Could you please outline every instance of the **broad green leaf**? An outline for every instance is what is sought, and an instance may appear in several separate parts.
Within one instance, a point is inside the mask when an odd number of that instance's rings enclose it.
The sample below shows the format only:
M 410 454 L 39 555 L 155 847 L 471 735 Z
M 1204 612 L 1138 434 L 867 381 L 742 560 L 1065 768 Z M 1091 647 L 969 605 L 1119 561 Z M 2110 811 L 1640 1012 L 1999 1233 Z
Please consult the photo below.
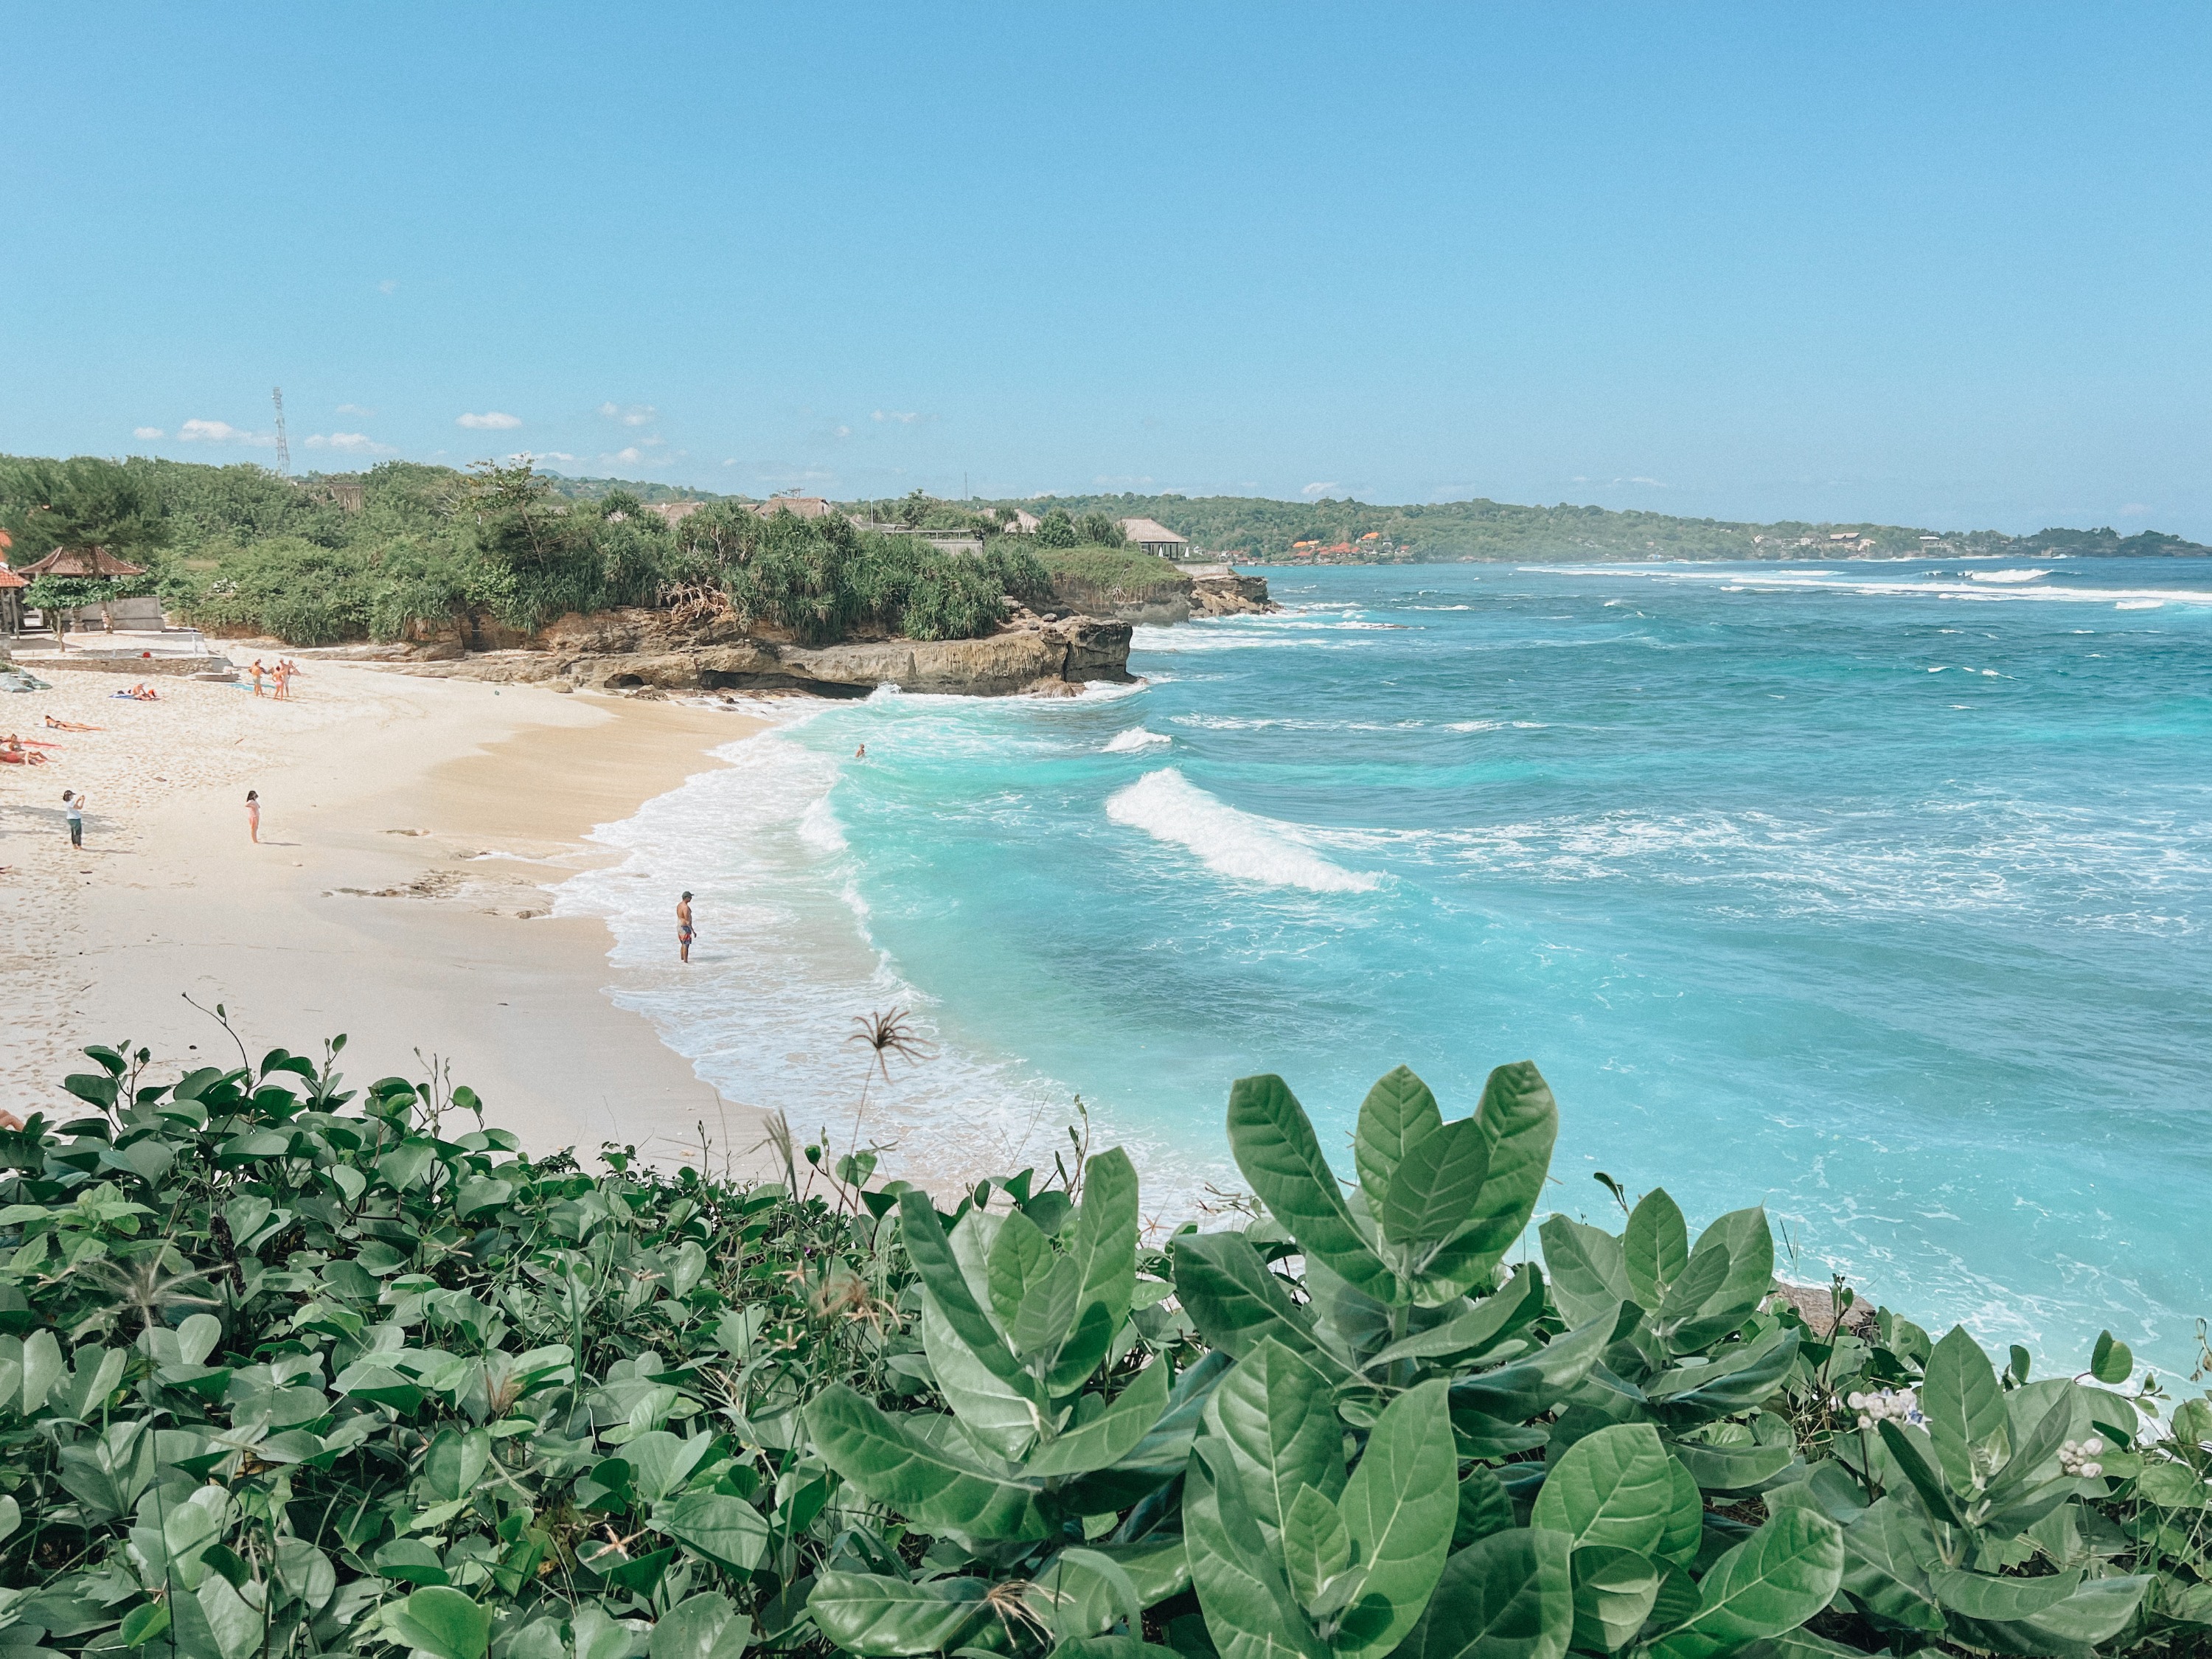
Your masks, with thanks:
M 1404 1659 L 1564 1659 L 1573 1628 L 1575 1609 L 1568 1541 L 1559 1534 L 1528 1527 L 1495 1533 L 1449 1558 L 1426 1612 L 1401 1651 Z
M 1654 1425 L 1638 1423 L 1609 1425 L 1577 1441 L 1549 1471 L 1534 1506 L 1531 1524 L 1563 1533 L 1575 1547 L 1598 1545 L 1651 1557 L 1660 1553 L 1675 1504 L 1674 1466 Z
M 1182 1512 L 1190 1571 L 1208 1632 L 1220 1659 L 1327 1659 L 1328 1650 L 1316 1638 L 1269 1550 L 1243 1498 L 1236 1462 L 1219 1443 L 1201 1440 L 1193 1451 L 1186 1477 Z
M 1024 1462 L 1024 1473 L 1033 1479 L 1083 1474 L 1109 1468 L 1133 1452 L 1158 1422 L 1169 1401 L 1170 1365 L 1163 1358 L 1151 1364 L 1097 1416 L 1035 1449 Z
M 1662 1336 L 1671 1335 L 1711 1300 L 1720 1294 L 1729 1275 L 1730 1257 L 1725 1244 L 1717 1244 L 1699 1250 L 1669 1288 L 1658 1307 L 1651 1310 L 1654 1328 Z
M 2024 1650 L 2088 1655 L 2118 1634 L 2133 1619 L 2154 1579 L 2149 1574 L 2091 1580 L 2063 1601 L 2014 1625 L 1996 1624 L 1995 1630 L 2011 1638 L 2011 1644 Z
M 1388 1615 L 1359 1626 L 1359 1639 L 1352 1639 L 1350 1621 L 1334 1645 L 1340 1659 L 1375 1659 L 1391 1651 L 1422 1615 L 1445 1563 L 1456 1518 L 1458 1458 L 1449 1415 L 1448 1380 L 1438 1378 L 1400 1395 L 1386 1407 L 1370 1436 L 1365 1450 L 1339 1500 L 1364 1576 L 1361 1589 L 1362 1607 L 1378 1596 L 1388 1605 Z
M 989 1298 L 1000 1327 L 1010 1329 L 1030 1293 L 1042 1285 L 1056 1257 L 1049 1240 L 1034 1222 L 1018 1210 L 1003 1218 L 986 1257 Z
M 1678 1459 L 1669 1455 L 1670 1503 L 1664 1532 L 1655 1553 L 1659 1559 L 1686 1569 L 1693 1562 L 1703 1541 L 1704 1500 L 1698 1481 Z
M 460 1590 L 447 1587 L 429 1587 L 416 1590 L 402 1602 L 382 1610 L 383 1628 L 408 1647 L 425 1650 L 442 1659 L 483 1659 L 489 1639 L 492 1614 Z M 259 1646 L 258 1619 L 255 1620 L 254 1645 Z
M 385 1543 L 374 1552 L 370 1562 L 380 1576 L 415 1585 L 444 1585 L 451 1583 L 451 1574 L 446 1570 L 438 1550 L 419 1539 L 400 1538 Z
M 2003 1577 L 1943 1568 L 1929 1574 L 1929 1584 L 1940 1603 L 1950 1611 L 1977 1620 L 2014 1622 L 2032 1618 L 2068 1598 L 2080 1585 L 2083 1576 L 2080 1571 L 2034 1577 Z
M 1802 1339 L 1796 1328 L 1776 1327 L 1753 1342 L 1732 1344 L 1719 1351 L 1707 1364 L 1675 1366 L 1644 1384 L 1645 1393 L 1669 1424 L 1680 1429 L 1702 1419 L 1735 1414 L 1760 1405 L 1778 1390 L 1796 1364 Z
M 1339 1375 L 1343 1370 L 1319 1351 L 1303 1310 L 1292 1302 L 1283 1278 L 1273 1273 L 1242 1232 L 1218 1232 L 1182 1236 L 1173 1240 L 1170 1248 L 1176 1297 L 1211 1346 L 1238 1358 L 1249 1353 L 1260 1340 L 1270 1337 Z
M 2008 1427 L 2003 1393 L 1994 1367 L 1978 1344 L 1960 1327 L 1954 1327 L 1936 1346 L 1926 1365 L 1918 1396 L 1936 1457 L 1953 1490 L 1969 1492 L 1976 1486 L 1974 1449 Z
M 1606 1304 L 1596 1310 L 1593 1317 L 1522 1358 L 1498 1368 L 1456 1379 L 1450 1387 L 1453 1409 L 1468 1408 L 1509 1423 L 1521 1424 L 1551 1409 L 1583 1384 L 1611 1339 L 1620 1316 L 1620 1304 Z
M 1597 1545 L 1577 1548 L 1571 1558 L 1575 1611 L 1573 1642 L 1577 1648 L 1611 1652 L 1626 1645 L 1642 1628 L 1653 1610 L 1662 1583 L 1662 1569 L 1634 1551 Z
M 1060 1352 L 1075 1323 L 1081 1274 L 1074 1260 L 1055 1255 L 1039 1282 L 1027 1288 L 1013 1319 L 1008 1322 L 1008 1336 L 1017 1357 L 1027 1364 L 1040 1359 L 1050 1360 Z M 1097 1363 L 1095 1358 L 1083 1370 L 1085 1375 Z
M 57 1339 L 51 1329 L 40 1328 L 23 1340 L 21 1355 L 21 1411 L 25 1417 L 32 1416 L 42 1407 L 53 1386 L 68 1373 Z
M 1228 1133 L 1237 1167 L 1271 1213 L 1293 1234 L 1304 1252 L 1320 1258 L 1352 1285 L 1381 1300 L 1395 1300 L 1395 1278 L 1370 1249 L 1348 1211 L 1338 1180 L 1322 1152 L 1308 1116 L 1280 1077 L 1264 1075 L 1238 1079 L 1232 1086 L 1228 1110 Z
M 750 1644 L 751 1620 L 738 1613 L 730 1599 L 717 1593 L 692 1595 L 674 1607 L 652 1627 L 647 1659 L 738 1659 Z
M 1454 1548 L 1462 1548 L 1492 1533 L 1513 1528 L 1516 1523 L 1513 1501 L 1496 1474 L 1487 1467 L 1476 1465 L 1459 1484 L 1453 1540 Z
M 1524 1061 L 1496 1067 L 1489 1075 L 1476 1113 L 1489 1147 L 1488 1171 L 1469 1225 L 1449 1242 L 1430 1264 L 1416 1294 L 1423 1305 L 1438 1305 L 1467 1291 L 1492 1273 L 1528 1224 L 1546 1180 L 1558 1127 L 1557 1109 L 1550 1090 L 1533 1063 Z
M 1284 1517 L 1281 1547 L 1290 1584 L 1300 1602 L 1310 1612 L 1320 1605 L 1323 1589 L 1352 1565 L 1353 1544 L 1339 1507 L 1311 1486 L 1299 1488 Z
M 1673 1440 L 1671 1449 L 1704 1492 L 1751 1492 L 1759 1489 L 1789 1468 L 1800 1456 L 1789 1422 L 1771 1413 L 1759 1412 L 1751 1419 L 1752 1440 L 1705 1442 L 1686 1437 Z
M 2111 1386 L 2126 1382 L 2133 1370 L 2132 1354 L 2127 1344 L 2117 1340 L 2108 1329 L 2101 1332 L 2093 1351 L 2090 1370 L 2097 1381 Z
M 262 1651 L 264 1633 L 262 1616 L 242 1599 L 234 1587 L 222 1576 L 211 1573 L 201 1582 L 194 1595 L 222 1659 L 246 1659 Z
M 1469 1118 L 1452 1122 L 1413 1143 L 1398 1165 L 1376 1216 L 1384 1237 L 1404 1249 L 1438 1245 L 1472 1218 L 1488 1170 L 1489 1146 L 1478 1119 Z
M 1187 1552 L 1182 1537 L 1172 1534 L 1133 1544 L 1072 1547 L 1060 1551 L 1035 1576 L 1042 1607 L 1032 1602 L 1062 1642 L 1095 1636 L 1125 1617 L 1139 1628 L 1144 1612 L 1188 1588 L 1190 1582 Z
M 21 1524 L 21 1510 L 16 1499 L 11 1496 L 0 1494 L 0 1540 L 3 1540 L 14 1533 Z
M 1081 1307 L 1103 1306 L 1109 1330 L 1119 1327 L 1128 1312 L 1134 1290 L 1136 1244 L 1139 1223 L 1138 1177 L 1126 1152 L 1117 1147 L 1086 1161 L 1083 1174 L 1083 1202 L 1077 1214 L 1069 1255 L 1077 1264 L 1081 1275 L 1079 1301 Z
M 899 1195 L 900 1237 L 927 1293 L 936 1302 L 949 1327 L 980 1363 L 1000 1379 L 1018 1389 L 1025 1384 L 1034 1393 L 1035 1383 L 1016 1362 L 995 1325 L 977 1300 L 976 1292 L 938 1219 L 933 1206 L 926 1193 L 910 1188 Z M 980 1243 L 983 1230 L 979 1224 L 967 1235 Z M 962 1224 L 981 1223 L 988 1218 L 971 1213 Z
M 1844 1567 L 1842 1586 L 1851 1600 L 1886 1625 L 1932 1633 L 1942 1632 L 1946 1617 L 1935 1602 L 1929 1571 L 1942 1565 L 1936 1540 L 1922 1510 L 1893 1492 L 1884 1497 L 1850 1521 L 1844 1529 Z
M 1572 1326 L 1584 1326 L 1601 1309 L 1635 1300 L 1620 1241 L 1599 1229 L 1556 1213 L 1545 1221 L 1539 1231 L 1553 1299 Z
M 653 1510 L 653 1528 L 739 1575 L 751 1572 L 759 1564 L 771 1539 L 767 1521 L 751 1504 L 738 1498 L 711 1491 L 690 1492 Z
M 1354 1159 L 1358 1179 L 1370 1205 L 1379 1209 L 1398 1165 L 1412 1146 L 1443 1125 L 1442 1115 L 1432 1092 L 1410 1069 L 1401 1065 L 1378 1080 L 1370 1090 L 1359 1109 L 1354 1142 Z
M 1631 1213 L 1622 1243 L 1625 1262 L 1637 1304 L 1648 1310 L 1657 1310 L 1669 1286 L 1680 1277 L 1688 1262 L 1689 1247 L 1686 1221 L 1680 1208 L 1663 1188 L 1654 1188 L 1642 1198 Z
M 124 1646 L 127 1649 L 138 1648 L 166 1633 L 171 1626 L 171 1613 L 167 1602 L 150 1602 L 133 1609 L 123 1620 L 119 1633 Z
M 1018 1460 L 1041 1432 L 1044 1421 L 1040 1386 L 1031 1374 L 1018 1370 L 1011 1376 L 1002 1374 L 963 1340 L 929 1285 L 923 1285 L 921 1328 L 924 1347 L 940 1393 L 978 1443 L 1011 1461 Z
M 635 1495 L 650 1504 L 658 1504 L 678 1490 L 715 1445 L 715 1436 L 703 1431 L 684 1439 L 665 1431 L 653 1431 L 628 1440 L 622 1448 L 623 1461 L 629 1464 Z
M 1408 1358 L 1439 1358 L 1449 1356 L 1479 1357 L 1497 1343 L 1534 1321 L 1543 1311 L 1543 1283 L 1540 1271 L 1532 1263 L 1523 1263 L 1508 1284 L 1467 1311 L 1424 1332 L 1418 1332 L 1387 1346 L 1360 1368 L 1367 1372 Z
M 483 1429 L 475 1429 L 465 1434 L 447 1429 L 435 1437 L 423 1460 L 424 1483 L 436 1498 L 451 1502 L 471 1495 L 489 1463 L 490 1455 L 490 1436 Z
M 1342 1426 L 1335 1413 L 1329 1380 L 1300 1356 L 1271 1339 L 1265 1339 L 1227 1375 L 1209 1400 L 1205 1413 L 1208 1432 L 1218 1440 L 1217 1467 L 1225 1457 L 1235 1468 L 1243 1500 L 1271 1547 L 1280 1533 L 1285 1516 L 1300 1488 L 1311 1486 L 1333 1499 L 1346 1488 Z
M 1775 1514 L 1751 1536 L 1723 1555 L 1700 1582 L 1700 1608 L 1687 1622 L 1662 1639 L 1652 1650 L 1654 1659 L 1705 1659 L 1796 1628 L 1826 1606 L 1837 1592 L 1844 1565 L 1843 1530 L 1825 1517 L 1799 1508 Z
M 1725 1213 L 1708 1226 L 1699 1236 L 1692 1251 L 1692 1264 L 1699 1252 L 1719 1246 L 1727 1249 L 1729 1262 L 1729 1273 L 1720 1289 L 1706 1303 L 1698 1322 L 1717 1324 L 1711 1335 L 1720 1335 L 1757 1307 L 1773 1287 L 1773 1243 L 1771 1228 L 1762 1206 Z
M 981 1601 L 989 1583 L 975 1577 L 940 1579 L 917 1584 L 901 1578 L 829 1571 L 820 1574 L 805 1603 L 822 1634 L 840 1649 L 862 1656 L 930 1655 L 959 1646 L 963 1637 L 992 1616 Z
M 1050 1530 L 1036 1507 L 1033 1490 L 997 1479 L 933 1446 L 841 1383 L 834 1383 L 807 1406 L 805 1415 L 809 1430 L 824 1461 L 863 1492 L 924 1526 L 947 1528 L 988 1539 L 1042 1539 Z

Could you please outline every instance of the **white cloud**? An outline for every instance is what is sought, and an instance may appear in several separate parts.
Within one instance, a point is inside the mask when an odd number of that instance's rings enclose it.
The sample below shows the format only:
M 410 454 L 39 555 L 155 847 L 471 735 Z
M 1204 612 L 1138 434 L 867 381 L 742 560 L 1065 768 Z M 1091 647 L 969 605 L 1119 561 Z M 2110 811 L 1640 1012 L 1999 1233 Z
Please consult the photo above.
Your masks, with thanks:
M 1333 496 L 1341 487 L 1337 482 L 1312 483 L 1304 486 L 1300 493 L 1310 500 L 1327 496 Z
M 833 428 L 833 435 L 840 439 L 848 438 L 852 434 L 852 429 L 849 426 L 841 424 Z
M 604 417 L 618 421 L 623 425 L 634 428 L 649 424 L 658 418 L 657 407 L 647 404 L 633 404 L 621 407 L 610 400 L 599 405 L 597 412 Z
M 641 449 L 635 446 L 629 446 L 617 453 L 610 458 L 616 462 L 635 465 L 647 459 Z
M 2124 517 L 2147 516 L 2153 509 L 2148 505 L 2140 503 L 2130 503 L 2123 506 L 2118 509 L 2119 515 Z M 143 432 L 138 435 L 144 435 Z
M 235 428 L 224 422 L 195 418 L 185 421 L 178 430 L 176 436 L 180 441 L 240 445 L 260 447 L 275 447 L 276 441 L 273 435 L 255 433 Z
M 341 414 L 363 417 L 372 417 L 377 413 L 374 410 L 349 403 L 337 405 L 334 412 Z
M 575 455 L 564 452 L 549 451 L 535 453 L 531 458 L 534 460 L 552 461 L 565 463 L 573 463 L 578 459 Z
M 1671 487 L 1662 481 L 1651 477 L 1640 476 L 1615 480 L 1615 483 L 1623 483 L 1655 488 L 1664 489 Z
M 150 426 L 140 426 L 133 428 L 132 436 L 140 440 L 153 440 L 163 438 L 165 434 L 162 428 Z
M 465 412 L 458 417 L 456 424 L 463 428 L 474 430 L 507 430 L 519 428 L 522 423 L 520 418 L 510 414 L 494 410 L 480 414 Z
M 878 422 L 896 422 L 904 424 L 912 424 L 922 419 L 922 415 L 917 411 L 895 411 L 878 410 L 872 412 L 872 419 Z
M 384 279 L 377 284 L 378 289 L 380 293 L 388 295 L 397 291 L 400 284 L 397 279 Z
M 378 442 L 362 433 L 333 432 L 328 434 L 312 434 L 305 440 L 305 447 L 311 449 L 328 449 L 343 453 L 366 455 L 391 455 L 399 453 L 395 447 Z

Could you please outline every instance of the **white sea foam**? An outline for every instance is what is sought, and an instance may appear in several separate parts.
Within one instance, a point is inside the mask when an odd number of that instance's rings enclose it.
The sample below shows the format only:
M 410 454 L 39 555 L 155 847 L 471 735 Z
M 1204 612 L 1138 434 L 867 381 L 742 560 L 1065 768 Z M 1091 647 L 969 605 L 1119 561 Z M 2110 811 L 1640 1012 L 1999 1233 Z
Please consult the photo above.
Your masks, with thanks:
M 1104 752 L 1115 753 L 1133 752 L 1154 746 L 1171 744 L 1173 740 L 1170 736 L 1152 732 L 1141 726 L 1119 732 L 1104 745 Z
M 1295 827 L 1237 810 L 1189 782 L 1176 769 L 1169 768 L 1151 773 L 1109 799 L 1105 808 L 1110 819 L 1189 851 L 1216 872 L 1240 880 L 1324 892 L 1369 891 L 1380 884 L 1378 875 L 1344 869 L 1311 851 Z
M 1735 568 L 1724 569 L 1626 565 L 1551 567 L 1555 573 L 1620 580 L 1717 583 L 1766 592 L 1809 591 L 1868 597 L 1906 597 L 2002 602 L 2040 602 L 2106 605 L 2118 603 L 2129 608 L 2151 608 L 2166 604 L 2212 605 L 2212 590 L 2105 588 L 2043 584 L 2027 579 L 2049 571 L 1990 573 L 1999 579 L 1994 586 L 1971 572 L 1966 580 L 1905 581 L 1874 579 L 1830 570 L 1786 570 L 1754 574 Z
M 2136 611 L 2163 608 L 2164 600 L 2143 599 L 2135 599 L 2119 601 L 2114 608 L 2120 611 Z
M 2002 584 L 2017 584 L 2037 580 L 2051 574 L 2047 568 L 1969 573 L 1970 579 L 1977 582 Z
M 1548 723 L 1522 720 L 1473 720 L 1446 724 L 1443 729 L 1462 732 L 1478 732 L 1508 729 L 1522 730 L 1546 730 Z

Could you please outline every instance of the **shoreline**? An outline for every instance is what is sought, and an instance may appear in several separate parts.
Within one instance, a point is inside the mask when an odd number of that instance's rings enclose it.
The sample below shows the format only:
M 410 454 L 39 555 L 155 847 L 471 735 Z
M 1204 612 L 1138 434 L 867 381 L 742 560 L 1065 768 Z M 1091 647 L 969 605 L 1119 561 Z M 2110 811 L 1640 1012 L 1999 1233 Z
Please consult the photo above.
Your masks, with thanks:
M 0 1107 L 72 1115 L 60 1083 L 86 1042 L 128 1041 L 152 1050 L 155 1068 L 237 1063 L 238 1047 L 208 1011 L 221 1004 L 254 1056 L 279 1043 L 319 1057 L 325 1036 L 351 1035 L 338 1067 L 355 1088 L 388 1073 L 421 1079 L 433 1058 L 483 1100 L 487 1120 L 515 1131 L 534 1153 L 612 1140 L 647 1146 L 676 1126 L 727 1121 L 735 1158 L 759 1141 L 758 1114 L 725 1106 L 641 1015 L 609 998 L 611 930 L 595 916 L 551 915 L 553 884 L 617 855 L 583 837 L 720 763 L 708 751 L 764 728 L 757 718 L 684 705 L 427 679 L 325 659 L 311 661 L 285 704 L 226 686 L 164 680 L 159 704 L 112 700 L 106 677 L 57 676 L 55 690 L 0 706 L 0 729 L 53 740 L 52 761 L 0 777 L 0 994 L 17 1036 L 0 1059 Z M 70 787 L 88 795 L 83 853 L 73 854 L 64 833 L 60 793 Z M 248 842 L 242 799 L 250 787 L 264 796 L 263 845 Z M 45 729 L 46 713 L 106 729 L 82 735 Z

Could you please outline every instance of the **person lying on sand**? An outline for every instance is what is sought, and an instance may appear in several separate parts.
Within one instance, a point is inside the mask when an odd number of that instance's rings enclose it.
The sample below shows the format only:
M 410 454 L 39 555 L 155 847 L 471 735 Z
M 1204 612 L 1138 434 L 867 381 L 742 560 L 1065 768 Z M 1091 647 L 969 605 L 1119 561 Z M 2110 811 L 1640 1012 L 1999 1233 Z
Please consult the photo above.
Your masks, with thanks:
M 139 683 L 128 689 L 113 693 L 112 696 L 143 702 L 159 701 L 157 693 L 143 683 Z
M 0 739 L 0 763 L 31 765 L 47 763 L 50 757 L 38 751 L 39 748 L 54 746 L 50 744 L 40 744 L 36 747 L 27 747 L 17 738 L 11 734 L 4 739 Z
M 62 720 L 48 714 L 45 717 L 45 724 L 47 728 L 76 732 L 99 732 L 105 729 L 95 726 Z

